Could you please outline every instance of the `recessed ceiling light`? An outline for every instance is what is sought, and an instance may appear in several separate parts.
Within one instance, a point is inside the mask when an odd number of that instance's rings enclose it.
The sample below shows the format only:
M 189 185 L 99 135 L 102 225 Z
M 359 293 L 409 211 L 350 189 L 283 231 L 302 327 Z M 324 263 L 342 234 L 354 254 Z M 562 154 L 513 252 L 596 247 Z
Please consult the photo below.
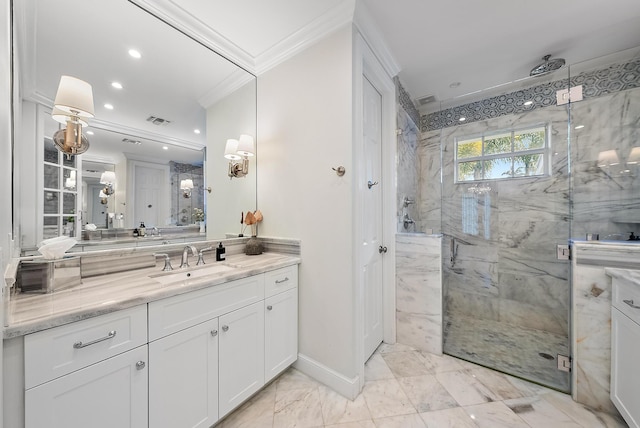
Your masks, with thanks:
M 168 146 L 163 146 L 162 149 L 164 150 L 168 150 L 169 149 Z
M 142 55 L 141 54 L 140 52 L 134 49 L 130 49 L 128 52 L 131 57 L 138 59 L 140 59 Z
M 198 129 L 194 129 L 194 133 L 196 134 L 200 134 L 202 132 Z
M 94 132 L 92 131 L 86 131 L 86 134 L 90 135 L 94 135 Z
M 585 127 L 584 125 L 579 125 L 575 126 L 575 128 L 576 130 L 581 129 Z
M 533 101 L 529 101 L 531 100 L 524 102 L 524 106 L 528 106 L 533 104 Z
M 113 110 L 114 108 L 115 107 L 111 104 L 108 103 L 104 104 L 104 106 L 106 109 Z
M 459 120 L 460 122 L 464 122 L 466 119 L 466 117 L 460 117 Z
M 111 83 L 111 86 L 117 89 L 123 89 L 123 87 L 121 83 L 115 81 Z
M 460 86 L 461 84 L 461 82 L 453 82 L 448 86 L 451 88 L 456 88 Z

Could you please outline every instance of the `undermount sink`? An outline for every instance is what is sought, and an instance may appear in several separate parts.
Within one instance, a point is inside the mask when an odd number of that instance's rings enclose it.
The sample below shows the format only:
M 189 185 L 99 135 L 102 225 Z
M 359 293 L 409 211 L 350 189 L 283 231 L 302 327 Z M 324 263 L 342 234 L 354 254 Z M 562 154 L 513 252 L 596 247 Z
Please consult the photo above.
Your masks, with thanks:
M 197 266 L 185 269 L 179 269 L 169 272 L 167 272 L 151 275 L 149 277 L 163 284 L 168 284 L 187 280 L 192 279 L 190 280 L 211 276 L 220 275 L 236 268 L 223 264 L 216 264 L 214 265 Z

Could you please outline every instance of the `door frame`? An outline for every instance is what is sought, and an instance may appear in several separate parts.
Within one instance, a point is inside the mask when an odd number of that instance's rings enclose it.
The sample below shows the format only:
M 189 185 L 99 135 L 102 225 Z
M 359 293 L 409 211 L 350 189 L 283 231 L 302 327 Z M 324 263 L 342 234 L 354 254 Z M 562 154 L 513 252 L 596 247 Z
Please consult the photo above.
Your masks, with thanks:
M 382 189 L 382 241 L 388 250 L 383 259 L 383 341 L 390 344 L 395 343 L 396 331 L 395 316 L 395 219 L 396 189 L 395 185 L 396 145 L 396 100 L 395 85 L 392 78 L 385 70 L 379 60 L 360 34 L 356 32 L 354 39 L 353 88 L 353 131 L 354 197 L 354 243 L 362 243 L 363 229 L 359 221 L 363 214 L 364 192 L 368 190 L 366 186 L 366 172 L 358 159 L 362 159 L 364 151 L 363 130 L 363 91 L 364 75 L 382 96 L 382 143 L 381 166 L 382 176 L 380 180 Z M 364 277 L 360 268 L 363 262 L 359 244 L 354 246 L 354 294 L 353 298 L 354 330 L 355 337 L 354 344 L 355 365 L 359 381 L 358 393 L 364 386 Z

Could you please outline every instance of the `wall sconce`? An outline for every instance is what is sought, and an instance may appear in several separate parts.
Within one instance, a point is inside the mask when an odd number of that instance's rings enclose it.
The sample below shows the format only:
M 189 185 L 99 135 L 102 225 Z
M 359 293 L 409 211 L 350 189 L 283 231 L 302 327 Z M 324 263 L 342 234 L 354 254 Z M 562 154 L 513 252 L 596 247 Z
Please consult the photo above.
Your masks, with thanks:
M 601 168 L 605 168 L 613 166 L 619 165 L 620 163 L 616 150 L 608 150 L 599 152 L 598 157 L 597 166 Z
M 249 159 L 247 158 L 254 156 L 255 151 L 254 140 L 252 136 L 243 133 L 238 140 L 232 139 L 227 140 L 224 157 L 229 160 L 229 165 L 228 176 L 231 178 L 235 177 L 238 178 L 244 177 L 248 174 L 249 168 Z
M 65 182 L 64 187 L 67 189 L 75 189 L 76 185 L 76 171 L 71 170 L 73 171 L 70 171 L 70 176 L 65 179 Z
M 192 179 L 185 179 L 180 181 L 180 188 L 183 192 L 183 197 L 185 198 L 189 198 L 191 197 L 191 193 L 194 186 L 193 181 Z
M 114 186 L 116 182 L 116 177 L 115 172 L 111 171 L 106 171 L 101 174 L 100 183 L 105 185 L 104 189 L 100 192 L 105 194 L 106 197 L 111 196 L 114 192 Z
M 52 118 L 57 121 L 66 125 L 65 129 L 58 130 L 53 137 L 56 148 L 66 154 L 68 160 L 74 155 L 78 155 L 86 152 L 89 147 L 89 143 L 87 139 L 82 133 L 82 127 L 88 125 L 85 119 L 94 117 L 94 109 L 92 88 L 90 84 L 74 77 L 62 75 L 60 81 L 54 103 L 54 108 L 52 114 Z
M 104 205 L 106 205 L 108 201 L 108 196 L 110 195 L 105 194 L 105 193 L 102 189 L 99 194 L 100 203 Z

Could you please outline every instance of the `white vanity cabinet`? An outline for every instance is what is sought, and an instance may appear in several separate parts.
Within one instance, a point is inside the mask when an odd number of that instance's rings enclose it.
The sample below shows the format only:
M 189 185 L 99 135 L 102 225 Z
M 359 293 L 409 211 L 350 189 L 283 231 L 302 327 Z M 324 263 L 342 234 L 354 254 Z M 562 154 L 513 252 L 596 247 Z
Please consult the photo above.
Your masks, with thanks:
M 124 427 L 137 428 L 147 426 L 148 410 L 147 406 L 148 378 L 146 334 L 146 305 L 85 320 L 25 336 L 25 428 L 49 427 L 54 428 L 84 428 L 88 426 L 99 428 Z
M 208 428 L 218 420 L 218 319 L 216 318 L 162 338 L 149 344 L 149 400 L 150 406 L 149 427 L 175 427 Z
M 613 292 L 611 314 L 612 325 L 611 348 L 611 387 L 610 396 L 612 401 L 630 427 L 636 428 L 640 426 L 640 372 L 637 363 L 640 352 L 640 284 L 634 284 L 627 280 L 614 277 L 612 288 Z
M 298 342 L 298 295 L 297 266 L 294 266 L 266 273 L 265 278 L 265 291 L 266 297 L 264 302 L 265 312 L 265 383 L 270 381 L 297 360 Z

